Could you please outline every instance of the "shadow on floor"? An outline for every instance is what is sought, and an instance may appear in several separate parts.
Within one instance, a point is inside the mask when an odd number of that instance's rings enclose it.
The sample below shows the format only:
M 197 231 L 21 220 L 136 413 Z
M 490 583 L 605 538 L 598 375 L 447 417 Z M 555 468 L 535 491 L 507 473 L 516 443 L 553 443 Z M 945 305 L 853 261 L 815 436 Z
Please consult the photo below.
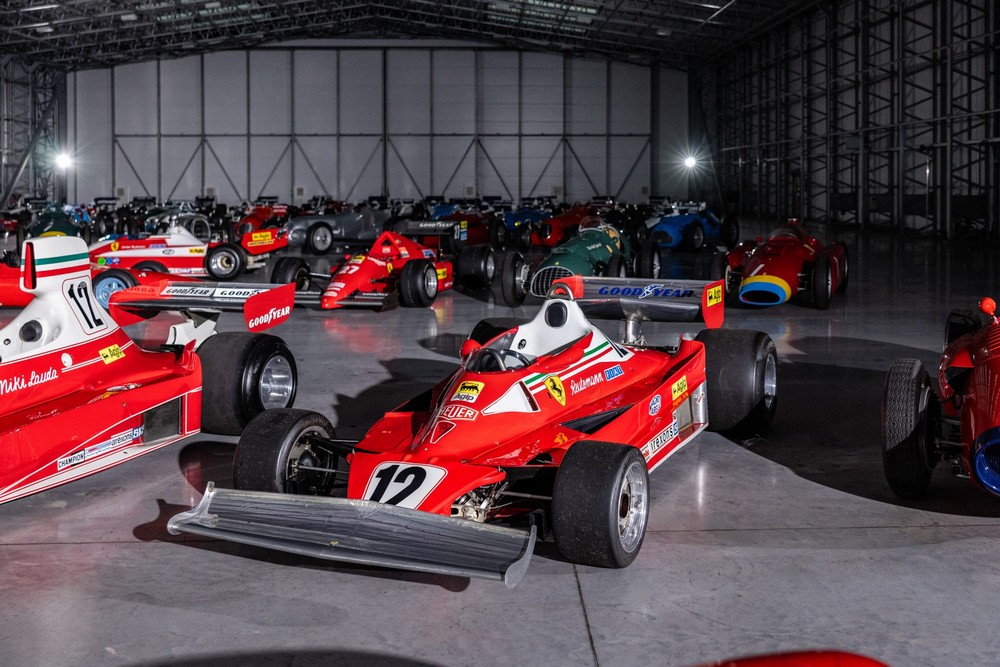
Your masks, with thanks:
M 159 667 L 243 667 L 247 665 L 258 667 L 286 667 L 290 665 L 297 667 L 340 665 L 348 665 L 360 667 L 435 667 L 436 663 L 396 655 L 372 653 L 353 650 L 312 650 L 292 651 L 285 649 L 276 651 L 256 650 L 252 652 L 215 654 L 177 658 L 158 658 L 153 660 L 129 664 L 133 667 L 143 667 L 155 665 Z

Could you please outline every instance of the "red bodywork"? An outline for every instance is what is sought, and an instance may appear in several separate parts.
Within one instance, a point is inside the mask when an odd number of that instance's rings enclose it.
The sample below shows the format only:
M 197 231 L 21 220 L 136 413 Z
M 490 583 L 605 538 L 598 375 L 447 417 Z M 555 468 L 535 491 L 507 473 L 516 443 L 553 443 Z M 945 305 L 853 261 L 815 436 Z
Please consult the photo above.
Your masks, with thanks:
M 332 273 L 330 282 L 324 291 L 320 304 L 325 310 L 354 305 L 379 305 L 385 297 L 396 292 L 401 274 L 406 263 L 415 259 L 425 259 L 433 263 L 437 271 L 438 283 L 437 292 L 450 289 L 454 282 L 453 264 L 448 261 L 439 261 L 436 252 L 402 235 L 387 230 L 377 238 L 368 253 L 356 255 L 341 265 Z
M 31 294 L 20 289 L 20 269 L 0 262 L 0 307 L 14 307 L 23 308 L 35 297 Z M 194 280 L 194 279 L 151 271 L 142 270 L 138 271 L 128 270 L 135 279 L 138 285 L 154 285 L 170 280 Z M 96 269 L 91 271 L 91 278 L 96 277 L 101 271 Z
M 449 215 L 439 219 L 458 223 L 457 238 L 463 245 L 476 245 L 490 242 L 489 228 L 493 216 L 477 209 L 464 210 L 460 209 Z M 428 244 L 433 246 L 436 241 Z
M 701 667 L 888 667 L 886 664 L 861 655 L 839 651 L 802 651 L 796 652 L 756 656 L 722 661 Z
M 727 264 L 726 283 L 727 293 L 736 293 L 742 302 L 757 306 L 768 306 L 781 304 L 793 298 L 802 291 L 811 288 L 818 256 L 824 255 L 829 266 L 830 293 L 838 291 L 847 279 L 847 250 L 843 243 L 838 242 L 826 247 L 818 240 L 807 233 L 798 223 L 791 221 L 777 229 L 765 240 L 743 241 L 726 255 Z
M 559 244 L 577 228 L 583 219 L 595 213 L 589 205 L 577 205 L 543 222 L 532 232 L 531 239 L 532 245 L 552 248 Z
M 289 216 L 289 206 L 282 204 L 272 205 L 255 205 L 243 215 L 235 226 L 237 234 L 241 237 L 248 233 L 261 231 L 265 229 L 281 227 L 287 220 Z

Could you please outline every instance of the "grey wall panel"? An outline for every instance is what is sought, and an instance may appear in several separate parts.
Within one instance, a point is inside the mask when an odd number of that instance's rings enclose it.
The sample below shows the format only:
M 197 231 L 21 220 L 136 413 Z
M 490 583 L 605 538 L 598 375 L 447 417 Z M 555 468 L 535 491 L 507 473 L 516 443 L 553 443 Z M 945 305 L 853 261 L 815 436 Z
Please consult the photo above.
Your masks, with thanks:
M 658 159 L 654 169 L 658 175 L 657 182 L 652 184 L 652 192 L 659 194 L 666 195 L 676 198 L 687 198 L 686 192 L 688 175 L 683 163 L 684 157 L 692 152 L 689 142 L 687 112 L 689 96 L 686 74 L 672 70 L 661 70 L 659 76 L 659 105 L 657 153 Z
M 156 137 L 121 137 L 117 138 L 117 145 L 114 180 L 117 187 L 123 187 L 127 189 L 130 197 L 135 196 L 156 195 L 159 181 L 159 169 L 158 142 Z
M 522 143 L 521 158 L 521 184 L 520 191 L 525 198 L 540 196 L 552 196 L 563 197 L 563 173 L 565 148 L 561 139 L 537 137 Z
M 250 133 L 255 134 L 289 134 L 291 130 L 291 52 L 251 52 L 249 58 L 250 114 Z
M 616 134 L 648 134 L 650 127 L 650 68 L 613 62 L 611 69 L 610 96 L 610 131 Z
M 381 137 L 353 137 L 345 136 L 340 139 L 340 161 L 341 169 L 338 181 L 338 196 L 349 201 L 359 201 L 369 196 L 383 194 L 383 168 L 380 151 L 382 146 Z
M 247 140 L 242 137 L 211 137 L 206 140 L 205 151 L 205 187 L 214 189 L 219 202 L 237 203 L 250 198 L 248 184 L 247 160 L 248 156 Z
M 205 87 L 204 93 L 205 103 L 204 115 L 206 134 L 245 134 L 247 130 L 248 106 L 247 72 L 246 68 L 247 56 L 246 52 L 221 52 L 204 55 Z
M 649 142 L 648 138 L 630 137 L 620 137 L 610 143 L 610 189 L 608 194 L 616 196 L 622 201 L 634 202 L 643 200 L 650 194 L 650 179 Z
M 430 151 L 430 137 L 392 136 L 390 140 L 390 148 L 387 160 L 387 173 L 388 190 L 393 197 L 410 198 L 420 198 L 429 194 L 430 186 L 429 172 L 425 165 Z
M 479 176 L 476 196 L 499 196 L 512 199 L 518 199 L 518 187 L 517 175 L 519 167 L 519 142 L 517 138 L 497 137 L 483 137 L 481 141 L 481 149 L 478 154 L 478 163 L 477 168 Z
M 159 88 L 161 109 L 160 120 L 160 131 L 165 134 L 182 134 L 189 135 L 202 133 L 201 68 L 201 58 L 187 58 L 177 60 L 164 60 L 160 64 Z
M 160 154 L 161 190 L 163 199 L 191 200 L 201 194 L 202 170 L 201 154 L 202 150 L 202 143 L 197 137 L 163 137 L 160 142 Z
M 340 84 L 340 131 L 346 134 L 371 133 L 382 133 L 382 107 L 383 101 L 382 68 L 383 53 L 379 51 L 345 51 L 340 54 L 339 80 Z
M 155 134 L 158 130 L 158 107 L 157 68 L 159 63 L 153 62 L 138 63 L 114 68 L 115 102 L 115 133 L 120 134 Z
M 479 54 L 478 76 L 480 93 L 479 108 L 480 119 L 478 131 L 485 134 L 504 133 L 510 134 L 518 132 L 519 92 L 519 75 L 518 54 L 513 52 L 502 52 L 496 53 L 484 52 Z
M 254 199 L 260 196 L 277 196 L 286 201 L 292 189 L 291 176 L 292 146 L 289 138 L 282 137 L 252 137 L 250 143 L 250 197 Z
M 430 127 L 430 53 L 418 51 L 390 51 L 387 55 L 386 97 L 387 101 L 386 113 L 389 134 L 430 133 Z
M 567 142 L 565 165 L 566 199 L 573 201 L 584 201 L 596 195 L 612 195 L 606 182 L 607 166 L 606 140 L 602 138 L 586 137 L 576 137 Z
M 336 137 L 307 137 L 297 140 L 293 158 L 295 167 L 294 186 L 303 188 L 302 202 L 316 195 L 328 196 L 338 196 L 338 141 Z
M 539 134 L 560 135 L 563 130 L 563 88 L 564 60 L 560 55 L 525 53 L 522 55 L 521 76 L 521 132 L 528 134 Z
M 292 92 L 294 96 L 294 119 L 296 134 L 336 134 L 338 126 L 337 117 L 337 51 L 296 51 L 294 55 Z
M 476 163 L 474 142 L 471 137 L 445 137 L 433 138 L 432 191 L 428 194 L 455 197 L 463 197 L 467 186 L 475 187 L 476 179 Z
M 571 134 L 604 134 L 607 129 L 607 64 L 602 61 L 580 60 L 569 60 L 566 90 L 566 133 Z
M 471 134 L 475 132 L 476 107 L 476 79 L 475 54 L 471 51 L 449 51 L 439 50 L 432 52 L 433 104 L 432 110 L 433 120 L 432 129 L 435 134 Z
M 73 124 L 75 141 L 72 145 L 75 163 L 72 174 L 75 181 L 68 184 L 68 193 L 74 202 L 88 201 L 97 196 L 112 196 L 114 184 L 111 166 L 113 162 L 114 144 L 112 98 L 112 70 L 92 70 L 78 73 L 70 83 L 70 94 L 76 94 L 70 104 L 74 114 Z

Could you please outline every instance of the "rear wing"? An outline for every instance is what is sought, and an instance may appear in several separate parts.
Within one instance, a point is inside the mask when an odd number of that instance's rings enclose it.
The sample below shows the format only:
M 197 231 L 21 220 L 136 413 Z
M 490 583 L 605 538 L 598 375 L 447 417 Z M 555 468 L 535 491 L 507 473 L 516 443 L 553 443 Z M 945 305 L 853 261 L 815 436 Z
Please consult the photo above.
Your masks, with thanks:
M 718 328 L 724 321 L 724 294 L 723 281 L 671 280 L 656 280 L 625 278 L 586 277 L 578 275 L 560 279 L 554 282 L 548 293 L 549 298 L 572 298 L 588 317 L 600 319 L 622 319 L 636 324 L 642 321 L 683 322 L 702 322 L 709 328 Z
M 450 236 L 454 235 L 457 239 L 463 228 L 458 221 L 452 220 L 423 220 L 405 219 L 397 222 L 393 228 L 395 232 L 405 236 Z
M 147 319 L 165 311 L 177 311 L 202 320 L 215 320 L 221 312 L 242 312 L 249 331 L 258 331 L 272 327 L 285 321 L 290 315 L 295 298 L 294 284 L 280 285 L 246 283 L 182 282 L 167 281 L 151 285 L 142 285 L 114 293 L 109 300 L 109 313 L 119 325 L 125 326 Z

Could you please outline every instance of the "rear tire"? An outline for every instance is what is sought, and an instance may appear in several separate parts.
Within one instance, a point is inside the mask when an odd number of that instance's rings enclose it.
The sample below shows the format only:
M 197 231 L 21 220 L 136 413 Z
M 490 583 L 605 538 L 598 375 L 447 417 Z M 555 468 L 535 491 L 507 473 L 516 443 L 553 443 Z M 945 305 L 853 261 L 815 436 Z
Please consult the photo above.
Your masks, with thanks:
M 209 248 L 205 261 L 206 272 L 215 280 L 223 282 L 235 280 L 243 273 L 246 267 L 246 258 L 242 248 L 233 244 L 226 243 Z
M 505 250 L 510 238 L 509 230 L 503 220 L 495 219 L 490 222 L 489 231 L 490 245 L 497 251 L 501 251 Z
M 702 224 L 698 221 L 694 221 L 687 226 L 684 231 L 684 245 L 686 250 L 693 252 L 698 252 L 704 247 L 705 241 L 705 233 Z
M 766 432 L 774 418 L 778 401 L 778 365 L 775 345 L 768 335 L 761 332 L 738 329 L 709 329 L 699 333 L 695 339 L 704 344 L 706 353 L 706 387 L 709 420 L 708 429 L 738 437 L 762 434 Z
M 490 245 L 481 244 L 472 246 L 465 246 L 459 252 L 455 266 L 458 272 L 458 277 L 464 281 L 470 279 L 474 282 L 487 287 L 491 286 L 496 276 L 496 260 L 494 250 Z
M 501 290 L 504 301 L 508 307 L 518 307 L 524 303 L 527 293 L 527 283 L 522 278 L 525 263 L 523 257 L 517 252 L 509 252 L 504 255 L 501 268 Z
M 296 257 L 285 257 L 278 259 L 270 276 L 271 284 L 282 284 L 295 283 L 295 291 L 302 291 L 307 290 L 311 287 L 310 269 L 308 263 L 303 259 Z
M 882 453 L 884 473 L 891 489 L 898 497 L 910 499 L 926 496 L 936 458 L 932 451 L 936 426 L 936 398 L 930 387 L 929 376 L 920 361 L 912 359 L 897 359 L 892 364 L 885 380 L 882 408 Z
M 620 278 L 627 278 L 628 268 L 624 255 L 616 252 L 609 260 L 608 265 L 604 273 L 605 277 Z
M 641 548 L 648 520 L 649 496 L 648 472 L 643 457 L 635 447 L 607 442 L 579 441 L 569 448 L 558 470 L 553 490 L 551 511 L 555 543 L 562 555 L 572 562 L 592 566 L 622 568 L 632 563 Z
M 660 277 L 661 263 L 661 254 L 658 246 L 654 244 L 648 243 L 643 245 L 638 255 L 636 265 L 636 272 L 639 278 L 655 279 Z
M 399 285 L 400 301 L 404 307 L 427 307 L 433 303 L 438 293 L 438 280 L 435 266 L 429 260 L 410 260 L 404 265 L 401 275 Z
M 813 267 L 812 278 L 812 288 L 814 304 L 817 309 L 824 310 L 829 308 L 832 296 L 832 274 L 828 255 L 820 254 L 817 257 Z
M 92 290 L 95 298 L 102 307 L 107 311 L 110 297 L 113 293 L 136 286 L 138 282 L 134 276 L 130 272 L 120 269 L 108 269 L 100 272 L 92 279 Z
M 149 271 L 161 273 L 169 273 L 167 267 L 163 264 L 159 262 L 148 260 L 136 263 L 131 269 L 135 271 Z
M 331 228 L 325 222 L 316 222 L 309 227 L 306 234 L 305 246 L 307 251 L 312 254 L 319 255 L 326 255 L 331 249 L 333 245 L 334 239 Z
M 733 249 L 739 242 L 739 224 L 735 216 L 726 216 L 721 224 L 720 235 L 722 241 L 727 251 Z
M 233 470 L 234 488 L 241 490 L 310 495 L 328 495 L 336 481 L 335 473 L 299 470 L 299 463 L 335 471 L 339 458 L 331 452 L 315 449 L 303 440 L 303 436 L 313 434 L 326 438 L 336 438 L 336 432 L 327 418 L 317 412 L 295 409 L 272 409 L 257 415 L 247 426 L 240 437 L 234 457 Z
M 197 351 L 202 364 L 203 389 L 202 394 L 202 430 L 225 435 L 239 435 L 251 420 L 266 409 L 287 408 L 293 404 L 297 387 L 297 371 L 294 358 L 282 340 L 274 335 L 239 332 L 222 332 L 209 337 Z

